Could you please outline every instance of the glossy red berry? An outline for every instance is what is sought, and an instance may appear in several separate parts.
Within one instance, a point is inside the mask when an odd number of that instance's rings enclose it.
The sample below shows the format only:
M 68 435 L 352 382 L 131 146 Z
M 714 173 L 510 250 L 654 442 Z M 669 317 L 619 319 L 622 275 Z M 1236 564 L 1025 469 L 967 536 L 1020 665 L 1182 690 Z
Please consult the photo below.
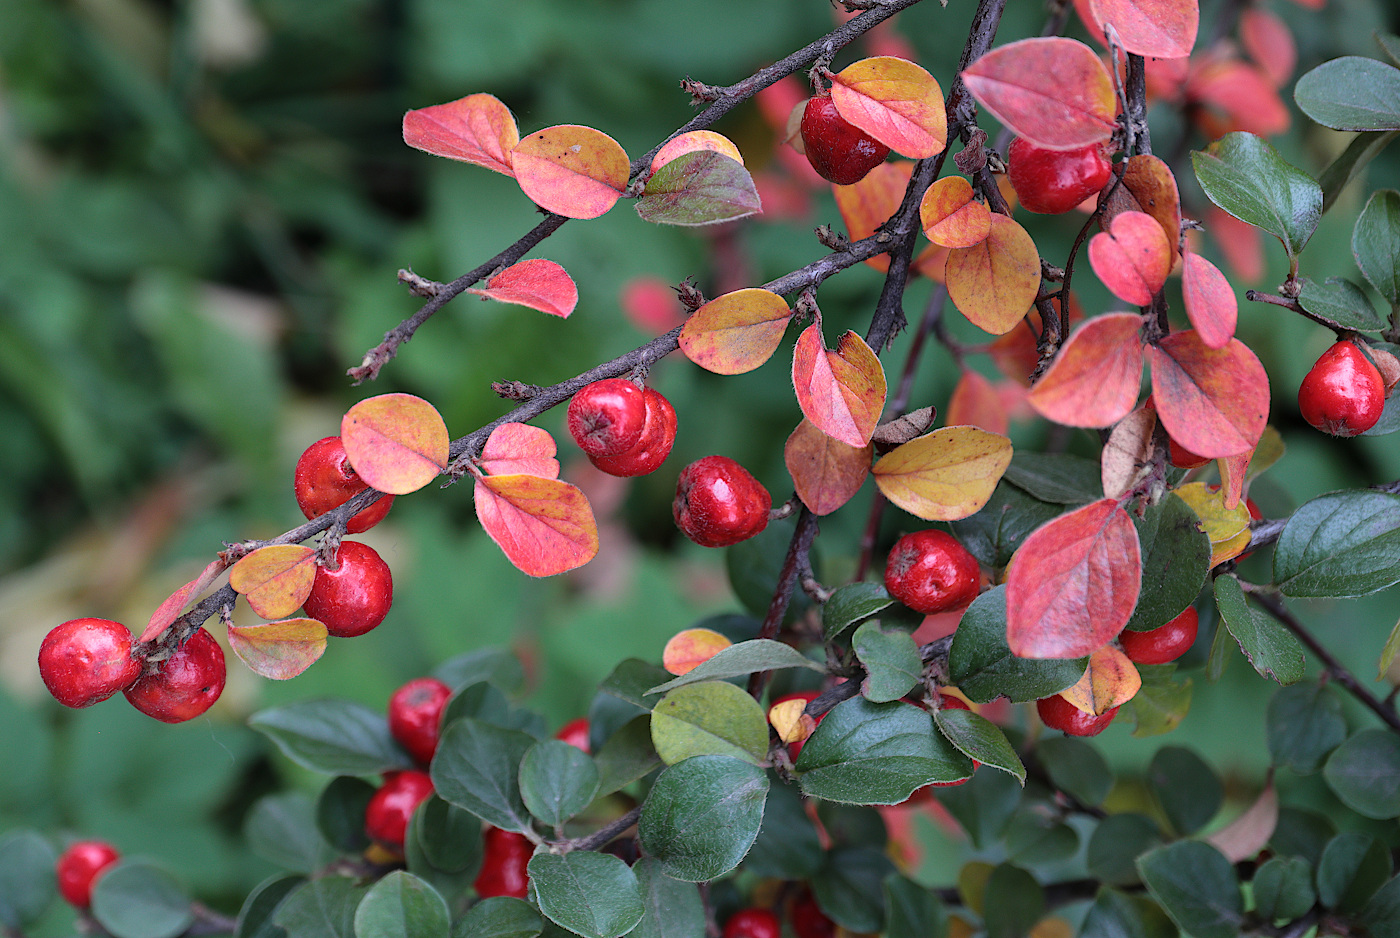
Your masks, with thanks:
M 648 474 L 659 468 L 668 456 L 674 443 L 677 429 L 676 412 L 668 400 L 654 389 L 648 388 L 643 391 L 646 411 L 643 431 L 637 443 L 626 451 L 610 456 L 588 456 L 596 468 L 611 475 L 623 477 L 634 477 Z
M 1302 381 L 1298 395 L 1299 407 L 1305 420 L 1315 428 L 1335 436 L 1348 437 L 1360 434 L 1371 428 L 1379 420 L 1385 405 L 1384 383 L 1377 368 L 1351 340 L 1344 340 L 1336 343 L 1320 357 Z
M 316 517 L 342 504 L 368 487 L 349 463 L 345 449 L 340 436 L 330 436 L 315 442 L 305 450 L 297 462 L 294 473 L 294 491 L 299 506 L 308 519 Z M 359 533 L 370 529 L 386 516 L 392 505 L 395 496 L 387 495 L 349 519 L 346 530 L 350 533 Z
M 590 753 L 590 720 L 586 717 L 579 717 L 567 723 L 555 734 L 555 738 L 570 744 L 586 753 Z
M 861 180 L 876 166 L 883 162 L 890 152 L 889 148 L 850 123 L 839 114 L 829 94 L 821 94 L 808 99 L 800 124 L 800 132 L 806 157 L 815 171 L 824 178 L 837 185 L 851 185 Z
M 474 888 L 481 898 L 507 896 L 523 899 L 527 895 L 529 882 L 527 866 L 534 852 L 534 845 L 522 834 L 488 826 L 485 834 L 483 864 L 474 883 Z
M 1007 160 L 1009 178 L 1021 204 L 1032 213 L 1059 214 L 1070 210 L 1105 186 L 1112 173 L 1112 164 L 1102 144 L 1096 144 L 1072 150 L 1049 150 L 1039 147 L 1023 138 L 1016 138 L 1009 147 Z
M 142 661 L 132 657 L 132 635 L 125 626 L 112 620 L 97 618 L 81 618 L 65 622 L 51 629 L 41 644 L 38 656 L 39 672 L 46 686 L 56 700 L 68 707 L 84 708 L 106 699 L 129 686 L 141 675 Z
M 144 675 L 124 692 L 127 699 L 136 709 L 155 719 L 168 723 L 184 722 L 204 713 L 217 701 L 225 685 L 226 675 L 225 657 L 222 648 L 208 631 L 199 628 L 166 660 L 159 663 L 156 672 Z
M 971 602 L 978 594 L 980 570 L 977 560 L 952 536 L 940 530 L 929 529 L 911 533 L 899 539 L 889 554 L 885 574 L 885 583 L 890 595 L 917 612 L 932 614 L 957 608 Z
M 811 892 L 805 892 L 793 905 L 790 919 L 793 930 L 798 938 L 833 938 L 836 934 L 836 926 L 821 910 Z
M 724 547 L 743 541 L 760 533 L 767 525 L 772 502 L 769 492 L 740 464 L 726 456 L 712 455 L 696 461 L 685 467 L 679 476 L 673 506 L 673 516 L 680 530 L 696 543 L 706 547 Z
M 766 908 L 750 907 L 741 910 L 730 917 L 726 923 L 721 938 L 781 938 L 781 923 L 775 914 Z
M 55 870 L 59 892 L 68 903 L 84 910 L 90 906 L 92 890 L 99 878 L 121 858 L 116 849 L 106 842 L 97 840 L 85 840 L 72 843 L 66 848 L 57 861 Z
M 420 771 L 406 770 L 384 774 L 384 784 L 375 792 L 367 806 L 365 817 L 365 832 L 371 839 L 396 849 L 402 849 L 408 824 L 417 806 L 434 793 L 434 787 L 429 774 Z
M 302 606 L 307 615 L 323 623 L 331 636 L 354 637 L 370 631 L 382 622 L 392 605 L 393 597 L 392 575 L 388 566 L 374 549 L 360 542 L 346 540 L 341 543 L 337 551 L 338 569 L 317 568 L 311 592 Z
M 1061 731 L 1069 735 L 1080 736 L 1091 736 L 1100 734 L 1112 720 L 1119 708 L 1114 707 L 1097 716 L 1085 712 L 1076 707 L 1060 694 L 1037 700 L 1037 711 L 1042 721 L 1048 728 Z
M 441 714 L 452 694 L 451 687 L 434 677 L 421 677 L 408 682 L 395 691 L 388 703 L 388 724 L 391 734 L 420 765 L 428 765 L 431 761 L 439 743 Z
M 567 427 L 578 446 L 590 457 L 612 456 L 625 452 L 638 444 L 646 425 L 647 410 L 644 391 L 632 382 L 618 377 L 591 383 L 575 393 L 567 409 Z
M 1124 630 L 1119 637 L 1119 642 L 1128 659 L 1140 664 L 1163 664 L 1176 660 L 1192 646 L 1198 633 L 1198 614 L 1196 608 L 1188 606 L 1182 613 L 1158 628 L 1146 631 L 1136 631 Z

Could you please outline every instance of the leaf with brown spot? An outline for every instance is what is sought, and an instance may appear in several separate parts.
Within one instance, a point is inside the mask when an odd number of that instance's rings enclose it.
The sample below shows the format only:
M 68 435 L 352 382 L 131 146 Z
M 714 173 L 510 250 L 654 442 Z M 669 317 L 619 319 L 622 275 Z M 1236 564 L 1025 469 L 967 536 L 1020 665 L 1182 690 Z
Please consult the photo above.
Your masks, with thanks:
M 342 417 L 341 436 L 350 463 L 365 482 L 377 490 L 396 495 L 408 494 L 426 485 L 446 468 L 450 440 L 445 423 L 435 408 L 423 399 L 405 393 L 391 393 L 370 398 L 356 404 Z
M 926 520 L 958 521 L 975 513 L 985 505 L 1012 459 L 1012 444 L 1006 437 L 973 427 L 946 427 L 897 447 L 879 460 L 872 469 L 878 486 L 887 499 L 909 513 Z
M 543 209 L 571 218 L 586 219 L 598 217 L 607 212 L 619 199 L 628 182 L 630 167 L 626 153 L 614 139 L 593 128 L 577 125 L 558 125 L 535 132 L 520 141 L 512 152 L 512 164 L 517 180 L 525 194 Z
M 704 304 L 687 319 L 679 338 L 680 350 L 693 362 L 715 373 L 729 375 L 744 373 L 758 368 L 770 358 L 780 343 L 792 314 L 785 300 L 772 292 L 757 288 L 748 288 L 725 294 Z
M 1225 505 L 1225 494 L 1217 487 L 1213 488 L 1201 482 L 1193 482 L 1179 487 L 1175 493 L 1196 512 L 1211 543 L 1212 553 L 1210 563 L 1212 567 L 1238 556 L 1247 548 L 1252 536 L 1249 527 L 1251 518 L 1246 505 L 1238 501 L 1232 508 Z
M 787 439 L 784 449 L 784 460 L 799 498 L 817 516 L 829 514 L 848 502 L 860 488 L 870 471 L 874 445 L 858 447 L 837 440 L 824 433 L 805 418 Z
M 1028 401 L 1041 414 L 1054 422 L 1074 427 L 1108 427 L 1132 412 L 1139 393 L 1144 359 L 1140 334 L 1142 322 L 1138 314 L 1117 313 L 1091 318 L 1071 335 L 1050 367 L 1030 391 Z
M 321 622 L 307 617 L 248 626 L 230 626 L 228 630 L 229 644 L 236 656 L 255 673 L 272 680 L 286 680 L 300 675 L 321 657 L 327 645 L 327 629 Z
M 311 547 L 300 545 L 272 545 L 258 549 L 240 559 L 230 570 L 229 585 L 238 592 L 244 594 L 253 610 L 262 618 L 279 619 L 296 611 L 310 594 L 316 573 L 316 551 Z
M 974 246 L 949 250 L 944 274 L 949 296 L 963 315 L 976 326 L 993 335 L 1004 335 L 1022 321 L 1036 299 L 1041 283 L 1040 257 L 1031 236 L 1016 222 L 1000 214 L 990 216 L 990 230 L 987 238 Z
M 857 333 L 849 331 L 842 335 L 835 350 L 825 348 L 819 324 L 814 322 L 800 335 L 794 351 L 792 374 L 798 402 L 803 413 L 821 432 L 852 446 L 862 447 L 868 444 L 884 407 L 887 389 L 885 376 L 878 357 Z
M 598 548 L 597 524 L 587 499 L 577 487 L 560 480 L 528 475 L 513 474 L 478 477 L 473 490 L 477 515 L 483 527 L 516 567 L 532 577 L 550 576 L 582 566 L 596 555 Z

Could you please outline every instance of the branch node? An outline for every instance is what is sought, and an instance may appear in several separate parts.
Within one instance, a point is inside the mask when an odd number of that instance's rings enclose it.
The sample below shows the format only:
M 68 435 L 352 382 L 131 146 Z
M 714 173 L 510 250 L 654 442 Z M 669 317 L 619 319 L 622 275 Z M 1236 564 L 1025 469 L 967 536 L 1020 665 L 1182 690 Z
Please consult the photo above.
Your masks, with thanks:
M 699 82 L 687 77 L 680 82 L 680 88 L 691 96 L 691 105 L 697 107 L 707 103 L 717 101 L 722 95 L 722 89 Z
M 543 389 L 537 385 L 527 384 L 517 381 L 499 381 L 491 383 L 491 390 L 499 396 L 506 399 L 522 402 L 531 400 L 539 394 Z
M 399 282 L 407 286 L 412 294 L 425 298 L 431 298 L 438 295 L 444 285 L 439 282 L 430 280 L 415 273 L 410 269 L 404 268 L 398 271 L 397 276 Z
M 822 225 L 813 230 L 818 241 L 824 246 L 833 251 L 844 251 L 850 243 L 846 234 L 827 225 Z

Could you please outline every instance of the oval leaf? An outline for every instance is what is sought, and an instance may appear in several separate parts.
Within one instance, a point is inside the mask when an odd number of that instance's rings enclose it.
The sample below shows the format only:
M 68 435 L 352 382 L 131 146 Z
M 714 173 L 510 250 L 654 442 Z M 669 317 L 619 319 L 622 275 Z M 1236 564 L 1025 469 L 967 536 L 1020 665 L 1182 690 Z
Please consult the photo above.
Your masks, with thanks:
M 1338 130 L 1365 131 L 1400 129 L 1400 70 L 1386 63 L 1359 56 L 1343 56 L 1323 63 L 1300 77 L 1294 89 L 1294 98 L 1300 109 L 1319 124 Z
M 477 516 L 486 531 L 518 569 L 532 577 L 550 576 L 576 568 L 590 561 L 598 551 L 598 533 L 591 507 L 580 489 L 562 480 L 516 474 L 479 477 L 473 490 Z
M 932 243 L 951 248 L 965 248 L 974 246 L 987 238 L 991 227 L 990 211 L 985 203 L 975 198 L 971 185 L 963 176 L 949 176 L 938 180 L 926 191 L 920 205 L 921 226 Z
M 858 61 L 832 76 L 831 96 L 837 111 L 844 119 L 901 155 L 917 159 L 932 157 L 944 149 L 947 135 L 945 105 L 939 84 L 927 71 L 912 62 L 892 56 L 879 56 Z
M 792 314 L 785 300 L 772 292 L 758 288 L 748 288 L 723 295 L 701 306 L 686 321 L 679 338 L 680 349 L 691 361 L 712 372 L 728 375 L 744 373 L 756 369 L 769 359 L 780 343 Z
M 589 938 L 617 938 L 630 932 L 643 917 L 644 907 L 635 874 L 623 861 L 612 855 L 582 850 L 566 854 L 536 853 L 527 866 L 534 897 L 544 915 L 570 932 Z
M 866 622 L 857 628 L 852 638 L 852 648 L 867 672 L 861 691 L 866 698 L 877 703 L 898 700 L 911 690 L 919 680 L 923 671 L 923 664 L 916 646 L 909 632 L 895 627 L 883 628 L 877 622 Z
M 741 162 L 724 153 L 705 148 L 682 155 L 667 163 L 653 173 L 635 207 L 639 216 L 648 222 L 686 226 L 710 225 L 761 213 L 761 201 L 752 177 Z
M 996 386 L 979 372 L 964 368 L 949 400 L 946 424 L 972 426 L 1005 436 L 1009 428 L 1009 417 L 1005 403 Z
M 285 680 L 299 675 L 319 659 L 324 652 L 327 642 L 327 629 L 321 622 L 306 617 L 250 626 L 230 626 L 228 630 L 229 645 L 235 654 L 254 672 L 269 679 Z
M 1126 703 L 1134 697 L 1142 685 L 1141 677 L 1135 666 L 1122 651 L 1112 645 L 1104 645 L 1092 653 L 1085 673 L 1077 683 L 1059 693 L 1081 711 L 1095 716 Z
M 873 445 L 857 447 L 832 438 L 804 418 L 785 443 L 784 460 L 799 498 L 817 516 L 829 514 L 848 502 L 857 492 L 870 472 Z
M 766 757 L 768 745 L 767 721 L 761 706 L 741 688 L 723 681 L 707 681 L 678 688 L 657 703 L 652 713 L 652 740 L 658 754 L 668 766 L 697 755 L 722 755 L 756 764 Z
M 1137 867 L 1150 892 L 1182 930 L 1198 938 L 1235 938 L 1243 926 L 1244 906 L 1235 872 L 1230 861 L 1215 848 L 1201 841 L 1182 840 L 1148 852 L 1137 859 Z
M 1353 228 L 1352 251 L 1366 280 L 1394 307 L 1400 306 L 1400 193 L 1392 189 L 1383 189 L 1372 193 Z
M 861 240 L 876 233 L 877 229 L 897 213 L 912 175 L 913 164 L 906 160 L 880 163 L 858 182 L 847 186 L 832 186 L 832 193 L 851 241 Z M 882 272 L 888 271 L 889 260 L 887 254 L 880 254 L 865 260 L 865 264 Z
M 759 834 L 770 783 L 762 768 L 722 755 L 702 755 L 674 764 L 659 774 L 644 803 L 639 823 L 639 833 L 644 851 L 660 860 L 665 875 L 688 882 L 704 882 L 720 876 L 736 867 L 746 854 Z
M 507 303 L 523 306 L 566 319 L 575 309 L 578 299 L 577 286 L 565 270 L 555 262 L 544 259 L 527 259 L 519 262 L 489 278 L 482 288 L 468 288 L 465 292 Z
M 678 135 L 664 144 L 653 159 L 650 167 L 653 172 L 683 155 L 696 152 L 709 151 L 722 154 L 743 165 L 744 159 L 738 148 L 730 139 L 719 133 L 711 130 L 697 130 Z
M 879 460 L 872 469 L 878 486 L 887 499 L 909 513 L 926 520 L 958 520 L 974 514 L 987 502 L 1010 462 L 1013 450 L 1008 438 L 973 427 L 946 427 L 897 447 Z
M 1273 579 L 1285 595 L 1300 597 L 1356 597 L 1384 589 L 1400 581 L 1400 497 L 1380 492 L 1359 491 L 1331 493 L 1307 502 L 1293 514 L 1274 548 Z
M 1199 24 L 1199 8 L 1197 0 L 1090 0 L 1091 11 L 1100 24 L 1115 26 L 1121 45 L 1127 52 L 1144 56 L 1167 59 L 1183 58 L 1189 55 L 1195 43 Z
M 437 795 L 444 800 L 466 810 L 496 827 L 517 832 L 527 829 L 531 822 L 520 792 L 519 769 L 524 756 L 537 743 L 534 738 L 523 732 L 498 726 L 468 717 L 453 720 L 444 728 L 437 752 L 431 764 L 431 777 Z
M 1346 805 L 1365 817 L 1377 819 L 1390 819 L 1400 815 L 1400 744 L 1394 735 L 1382 729 L 1370 728 L 1358 732 L 1332 752 L 1323 770 L 1328 785 Z
M 514 175 L 511 166 L 511 152 L 519 141 L 518 127 L 508 108 L 494 96 L 487 94 L 473 94 L 449 103 L 408 111 L 403 118 L 403 140 L 410 146 L 438 156 L 479 165 L 510 176 Z
M 1238 313 L 1238 301 L 1228 281 L 1215 265 L 1199 255 L 1189 251 L 1183 257 L 1182 283 L 1183 299 L 1188 318 L 1203 343 L 1209 348 L 1218 349 L 1225 347 L 1234 336 Z
M 705 660 L 675 679 L 648 689 L 647 694 L 663 694 L 682 686 L 706 680 L 724 679 L 746 675 L 754 672 L 787 668 L 802 668 L 819 671 L 823 670 L 821 665 L 805 656 L 790 645 L 768 639 L 755 639 L 728 646 L 726 638 L 726 645 Z M 709 632 L 709 629 L 692 629 L 685 632 Z
M 1116 423 L 1132 411 L 1141 386 L 1143 362 L 1140 316 L 1127 312 L 1096 317 L 1087 321 L 1070 337 L 1051 366 L 1031 390 L 1027 400 L 1038 412 L 1056 423 L 1079 427 L 1106 427 Z
M 842 335 L 834 352 L 825 348 L 819 323 L 813 323 L 800 336 L 794 351 L 792 374 L 798 402 L 805 417 L 822 432 L 853 447 L 863 447 L 868 445 L 885 404 L 887 387 L 884 372 L 877 356 L 857 333 L 849 331 Z
M 1018 223 L 1000 214 L 992 214 L 987 238 L 974 246 L 949 250 L 944 274 L 949 296 L 967 319 L 986 332 L 996 335 L 1006 334 L 1022 321 L 1034 302 L 1041 284 L 1040 256 L 1031 237 Z
M 1368 332 L 1379 332 L 1384 326 L 1369 298 L 1361 287 L 1344 278 L 1332 277 L 1321 283 L 1305 279 L 1298 301 L 1309 312 L 1324 318 L 1342 328 Z
M 406 755 L 390 735 L 383 713 L 347 700 L 322 699 L 296 702 L 258 712 L 248 719 L 248 725 L 272 739 L 283 753 L 294 762 L 310 771 L 331 775 L 372 775 L 411 767 Z
M 1170 437 L 1187 450 L 1208 458 L 1228 457 L 1254 448 L 1262 436 L 1270 404 L 1268 377 L 1255 354 L 1237 339 L 1231 339 L 1222 349 L 1209 348 L 1193 329 L 1167 336 L 1159 345 L 1148 347 L 1154 401 L 1160 418 Z
M 1304 658 L 1302 646 L 1294 635 L 1270 618 L 1253 610 L 1248 604 L 1238 580 L 1234 575 L 1216 577 L 1213 587 L 1218 611 L 1229 631 L 1259 675 L 1284 684 L 1296 683 L 1304 677 Z
M 962 72 L 963 80 L 976 100 L 1016 134 L 1043 148 L 1058 150 L 1077 149 L 1108 140 L 1115 129 L 1116 103 L 1111 76 L 1093 49 L 1076 40 L 1058 37 L 1029 38 L 1000 46 L 975 61 Z
M 1238 502 L 1232 507 L 1227 506 L 1227 495 L 1218 488 L 1198 481 L 1180 486 L 1175 492 L 1196 514 L 1211 545 L 1210 568 L 1238 556 L 1247 548 L 1251 537 L 1249 526 L 1251 518 L 1246 505 Z
M 558 829 L 590 804 L 598 792 L 600 779 L 598 768 L 590 756 L 569 743 L 556 739 L 539 742 L 526 753 L 520 765 L 519 782 L 522 799 L 531 814 L 550 827 Z
M 1192 164 L 1200 184 L 1212 202 L 1234 217 L 1278 237 L 1291 258 L 1297 256 L 1317 226 L 1322 210 L 1322 189 L 1312 177 L 1283 160 L 1271 144 L 1259 137 L 1245 132 L 1234 132 L 1221 137 L 1204 150 L 1192 152 Z
M 1172 253 L 1164 231 L 1154 218 L 1142 212 L 1123 212 L 1113 218 L 1107 231 L 1095 235 L 1089 242 L 1089 259 L 1095 272 L 1106 287 L 1120 299 L 1138 306 L 1147 306 L 1164 283 L 1171 267 Z
M 170 873 L 148 863 L 126 861 L 106 870 L 96 881 L 92 891 L 92 916 L 114 938 L 171 938 L 182 933 L 195 920 L 190 897 Z
M 382 878 L 370 888 L 356 909 L 354 920 L 355 934 L 380 938 L 448 938 L 450 923 L 450 915 L 446 901 L 431 884 L 404 870 L 395 870 Z
M 525 194 L 544 210 L 571 218 L 587 219 L 601 216 L 614 205 L 627 185 L 630 168 L 626 153 L 615 140 L 598 130 L 581 125 L 558 125 L 532 133 L 513 148 L 511 159 L 516 178 Z
M 310 547 L 299 545 L 271 545 L 257 550 L 240 559 L 230 570 L 230 587 L 245 595 L 254 611 L 262 618 L 275 619 L 290 615 L 298 609 L 310 594 L 316 573 L 316 551 Z
M 966 611 L 955 632 L 949 654 L 949 675 L 960 691 L 975 703 L 986 703 L 1001 695 L 1016 703 L 1036 700 L 1054 694 L 1075 683 L 1087 667 L 1087 658 L 1034 660 L 1014 656 L 1006 643 L 1006 586 L 997 586 L 980 595 Z
M 686 675 L 732 645 L 732 641 L 726 636 L 710 628 L 689 628 L 681 631 L 668 640 L 663 651 L 663 666 L 667 672 L 679 676 Z M 647 693 L 658 693 L 663 685 L 649 689 Z
M 934 712 L 935 723 L 942 734 L 968 757 L 1014 776 L 1024 785 L 1027 773 L 1024 766 L 1002 730 L 980 715 L 966 710 L 944 707 Z
M 1110 220 L 1123 212 L 1142 212 L 1154 218 L 1166 234 L 1173 258 L 1177 255 L 1181 229 L 1181 211 L 1179 190 L 1173 173 L 1164 161 L 1150 154 L 1139 154 L 1128 159 L 1124 165 L 1122 185 L 1110 188 L 1103 211 L 1103 219 Z
M 558 479 L 559 463 L 556 457 L 557 445 L 552 436 L 544 429 L 521 423 L 505 423 L 495 428 L 490 434 L 478 460 L 481 469 L 491 475 L 509 475 L 520 474 L 552 479 Z
M 342 418 L 341 437 L 350 463 L 369 486 L 389 494 L 408 494 L 428 484 L 446 467 L 450 442 L 446 426 L 438 411 L 425 400 L 409 394 L 393 393 L 369 398 L 354 405 Z

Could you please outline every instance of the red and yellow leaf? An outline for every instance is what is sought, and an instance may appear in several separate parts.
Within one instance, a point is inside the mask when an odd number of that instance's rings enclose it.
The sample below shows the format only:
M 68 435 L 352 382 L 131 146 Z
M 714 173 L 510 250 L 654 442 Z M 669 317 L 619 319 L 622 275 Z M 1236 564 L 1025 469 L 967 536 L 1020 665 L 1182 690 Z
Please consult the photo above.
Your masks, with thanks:
M 986 239 L 971 247 L 950 250 L 944 271 L 945 281 L 950 298 L 968 320 L 988 333 L 999 335 L 1009 332 L 1023 319 L 1035 300 L 1041 283 L 1040 257 L 1031 236 L 1017 223 L 999 213 L 990 216 L 990 230 Z
M 1156 411 L 1150 394 L 1143 404 L 1115 425 L 1104 445 L 1101 455 L 1101 482 L 1106 497 L 1120 499 L 1146 478 L 1152 470 L 1151 458 L 1154 446 L 1153 438 L 1156 425 Z
M 1107 427 L 1117 422 L 1132 411 L 1139 394 L 1144 359 L 1140 334 L 1142 319 L 1136 313 L 1114 313 L 1090 319 L 1072 334 L 1053 363 L 1029 393 L 1028 402 L 1041 414 L 1054 422 L 1074 427 Z
M 819 323 L 812 323 L 799 337 L 794 352 L 792 375 L 798 403 L 805 417 L 824 433 L 851 446 L 862 447 L 869 443 L 884 406 L 887 388 L 884 372 L 877 356 L 857 333 L 849 330 L 841 337 L 835 350 L 826 350 Z
M 722 134 L 711 130 L 697 130 L 678 135 L 665 143 L 653 159 L 650 168 L 654 172 L 662 166 L 687 153 L 705 150 L 717 152 L 730 158 L 743 165 L 744 159 L 737 146 L 728 138 Z
M 648 222 L 694 227 L 721 223 L 754 214 L 762 210 L 761 200 L 752 177 L 742 164 L 724 153 L 702 148 L 680 156 L 658 169 L 648 180 L 635 208 L 639 216 Z
M 1171 59 L 1189 56 L 1196 39 L 1199 23 L 1199 0 L 1090 0 L 1091 11 L 1100 24 L 1114 26 L 1122 47 L 1131 53 L 1156 58 Z
M 947 135 L 945 106 L 940 86 L 935 78 L 921 67 L 904 59 L 887 56 L 878 56 L 858 61 L 832 76 L 831 97 L 838 113 L 846 120 L 901 155 L 917 159 L 932 157 L 944 150 Z
M 686 321 L 679 338 L 680 349 L 691 361 L 712 372 L 729 375 L 744 373 L 758 368 L 770 358 L 780 343 L 792 314 L 785 300 L 772 292 L 758 288 L 747 288 L 723 295 L 701 306 Z
M 1192 329 L 1167 336 L 1159 345 L 1149 347 L 1153 394 L 1160 418 L 1169 435 L 1182 447 L 1203 457 L 1216 458 L 1244 452 L 1256 446 L 1266 424 L 1270 398 L 1268 377 L 1255 354 L 1236 338 L 1220 349 L 1210 349 Z
M 1242 497 L 1249 468 L 1257 447 L 1238 454 L 1217 459 L 1217 466 L 1221 476 L 1224 496 L 1223 503 L 1226 508 L 1233 509 L 1238 505 Z
M 1129 211 L 1143 212 L 1153 217 L 1164 230 L 1174 259 L 1177 253 L 1181 227 L 1180 197 L 1175 178 L 1167 164 L 1158 157 L 1148 154 L 1139 154 L 1126 160 L 1121 186 L 1109 187 L 1109 195 L 1103 217 L 1106 223 L 1119 214 Z
M 403 118 L 403 139 L 406 144 L 432 154 L 481 166 L 513 177 L 511 152 L 519 141 L 519 132 L 515 121 L 508 108 L 494 96 L 487 94 L 473 94 L 448 103 L 409 111 Z
M 920 205 L 921 226 L 932 243 L 951 248 L 969 248 L 988 238 L 991 226 L 990 211 L 985 202 L 976 199 L 969 181 L 962 176 L 949 176 L 938 180 L 927 189 Z
M 1181 486 L 1175 491 L 1197 514 L 1211 543 L 1212 555 L 1210 562 L 1212 567 L 1238 556 L 1248 547 L 1252 536 L 1249 525 L 1251 519 L 1246 503 L 1239 501 L 1232 507 L 1226 507 L 1226 494 L 1219 488 L 1199 482 L 1193 482 Z
M 1009 425 L 1009 416 L 1005 405 L 995 386 L 985 377 L 979 373 L 965 368 L 950 398 L 945 423 L 951 426 L 973 426 L 992 433 L 1005 435 Z
M 478 477 L 474 490 L 476 512 L 482 526 L 516 567 L 530 576 L 550 576 L 579 567 L 593 558 L 598 550 L 597 526 L 589 503 L 579 488 L 560 480 L 515 474 Z
M 1006 437 L 973 427 L 958 426 L 943 428 L 899 446 L 877 461 L 871 471 L 881 492 L 893 503 L 907 512 L 925 520 L 944 521 L 958 520 L 974 514 L 985 505 L 1012 459 L 1012 444 Z
M 139 642 L 148 642 L 159 636 L 173 622 L 179 617 L 187 604 L 211 585 L 228 565 L 222 560 L 217 559 L 210 562 L 198 576 L 177 590 L 161 603 L 152 615 L 145 630 L 139 638 Z
M 249 626 L 230 626 L 228 630 L 229 645 L 235 654 L 251 670 L 264 677 L 275 680 L 288 680 L 301 674 L 321 657 L 327 645 L 327 629 L 321 622 L 307 617 Z
M 296 611 L 310 594 L 316 573 L 316 551 L 311 547 L 300 545 L 273 545 L 258 549 L 240 559 L 230 570 L 230 586 L 238 592 L 245 595 L 254 612 L 266 619 L 279 619 Z
M 620 197 L 628 182 L 630 167 L 625 151 L 615 140 L 598 130 L 581 125 L 558 125 L 529 134 L 512 151 L 512 165 L 518 182 L 527 196 L 545 210 L 572 218 L 586 219 L 600 216 L 608 211 Z
M 668 640 L 663 650 L 662 667 L 668 672 L 677 676 L 686 674 L 732 644 L 731 640 L 719 632 L 706 628 L 690 628 L 677 633 Z
M 391 393 L 370 398 L 356 404 L 342 417 L 341 436 L 350 463 L 365 482 L 377 490 L 396 495 L 411 493 L 428 484 L 446 468 L 450 440 L 442 417 L 433 406 L 423 399 L 405 393 Z
M 870 473 L 873 445 L 858 447 L 839 441 L 824 433 L 805 418 L 787 439 L 784 450 L 784 460 L 799 498 L 817 516 L 829 514 L 842 506 L 854 496 Z
M 1232 287 L 1217 267 L 1200 255 L 1187 251 L 1183 257 L 1182 288 L 1184 305 L 1190 322 L 1206 346 L 1216 349 L 1225 347 L 1233 338 L 1238 316 L 1238 302 Z
M 1072 705 L 1084 712 L 1097 716 L 1132 699 L 1141 687 L 1141 677 L 1132 661 L 1119 649 L 1111 645 L 1104 645 L 1092 653 L 1085 673 L 1076 684 L 1060 692 Z
M 861 240 L 874 234 L 877 228 L 897 212 L 912 174 L 913 164 L 907 161 L 893 161 L 879 164 L 861 180 L 849 186 L 831 186 L 833 195 L 851 241 Z M 888 271 L 889 259 L 885 253 L 866 259 L 864 263 L 882 272 Z
M 1088 250 L 1091 265 L 1103 284 L 1120 299 L 1138 306 L 1147 306 L 1164 283 L 1171 269 L 1172 257 L 1171 247 L 1161 226 L 1153 217 L 1144 213 L 1130 211 L 1114 216 L 1107 229 L 1090 239 Z
M 519 262 L 489 278 L 481 288 L 467 288 L 465 292 L 507 303 L 523 306 L 566 319 L 577 306 L 578 291 L 575 283 L 566 271 L 555 262 L 544 259 L 527 259 Z
M 1021 40 L 997 47 L 967 67 L 961 75 L 976 100 L 1016 134 L 1043 148 L 1061 150 L 1076 149 L 1109 140 L 1115 128 L 1116 105 L 1112 77 L 1093 49 L 1076 40 L 1059 37 L 1041 37 Z
M 505 423 L 493 429 L 483 449 L 477 465 L 489 475 L 504 475 L 519 474 L 554 479 L 559 477 L 560 465 L 556 458 L 557 448 L 554 438 L 545 429 L 521 423 Z

